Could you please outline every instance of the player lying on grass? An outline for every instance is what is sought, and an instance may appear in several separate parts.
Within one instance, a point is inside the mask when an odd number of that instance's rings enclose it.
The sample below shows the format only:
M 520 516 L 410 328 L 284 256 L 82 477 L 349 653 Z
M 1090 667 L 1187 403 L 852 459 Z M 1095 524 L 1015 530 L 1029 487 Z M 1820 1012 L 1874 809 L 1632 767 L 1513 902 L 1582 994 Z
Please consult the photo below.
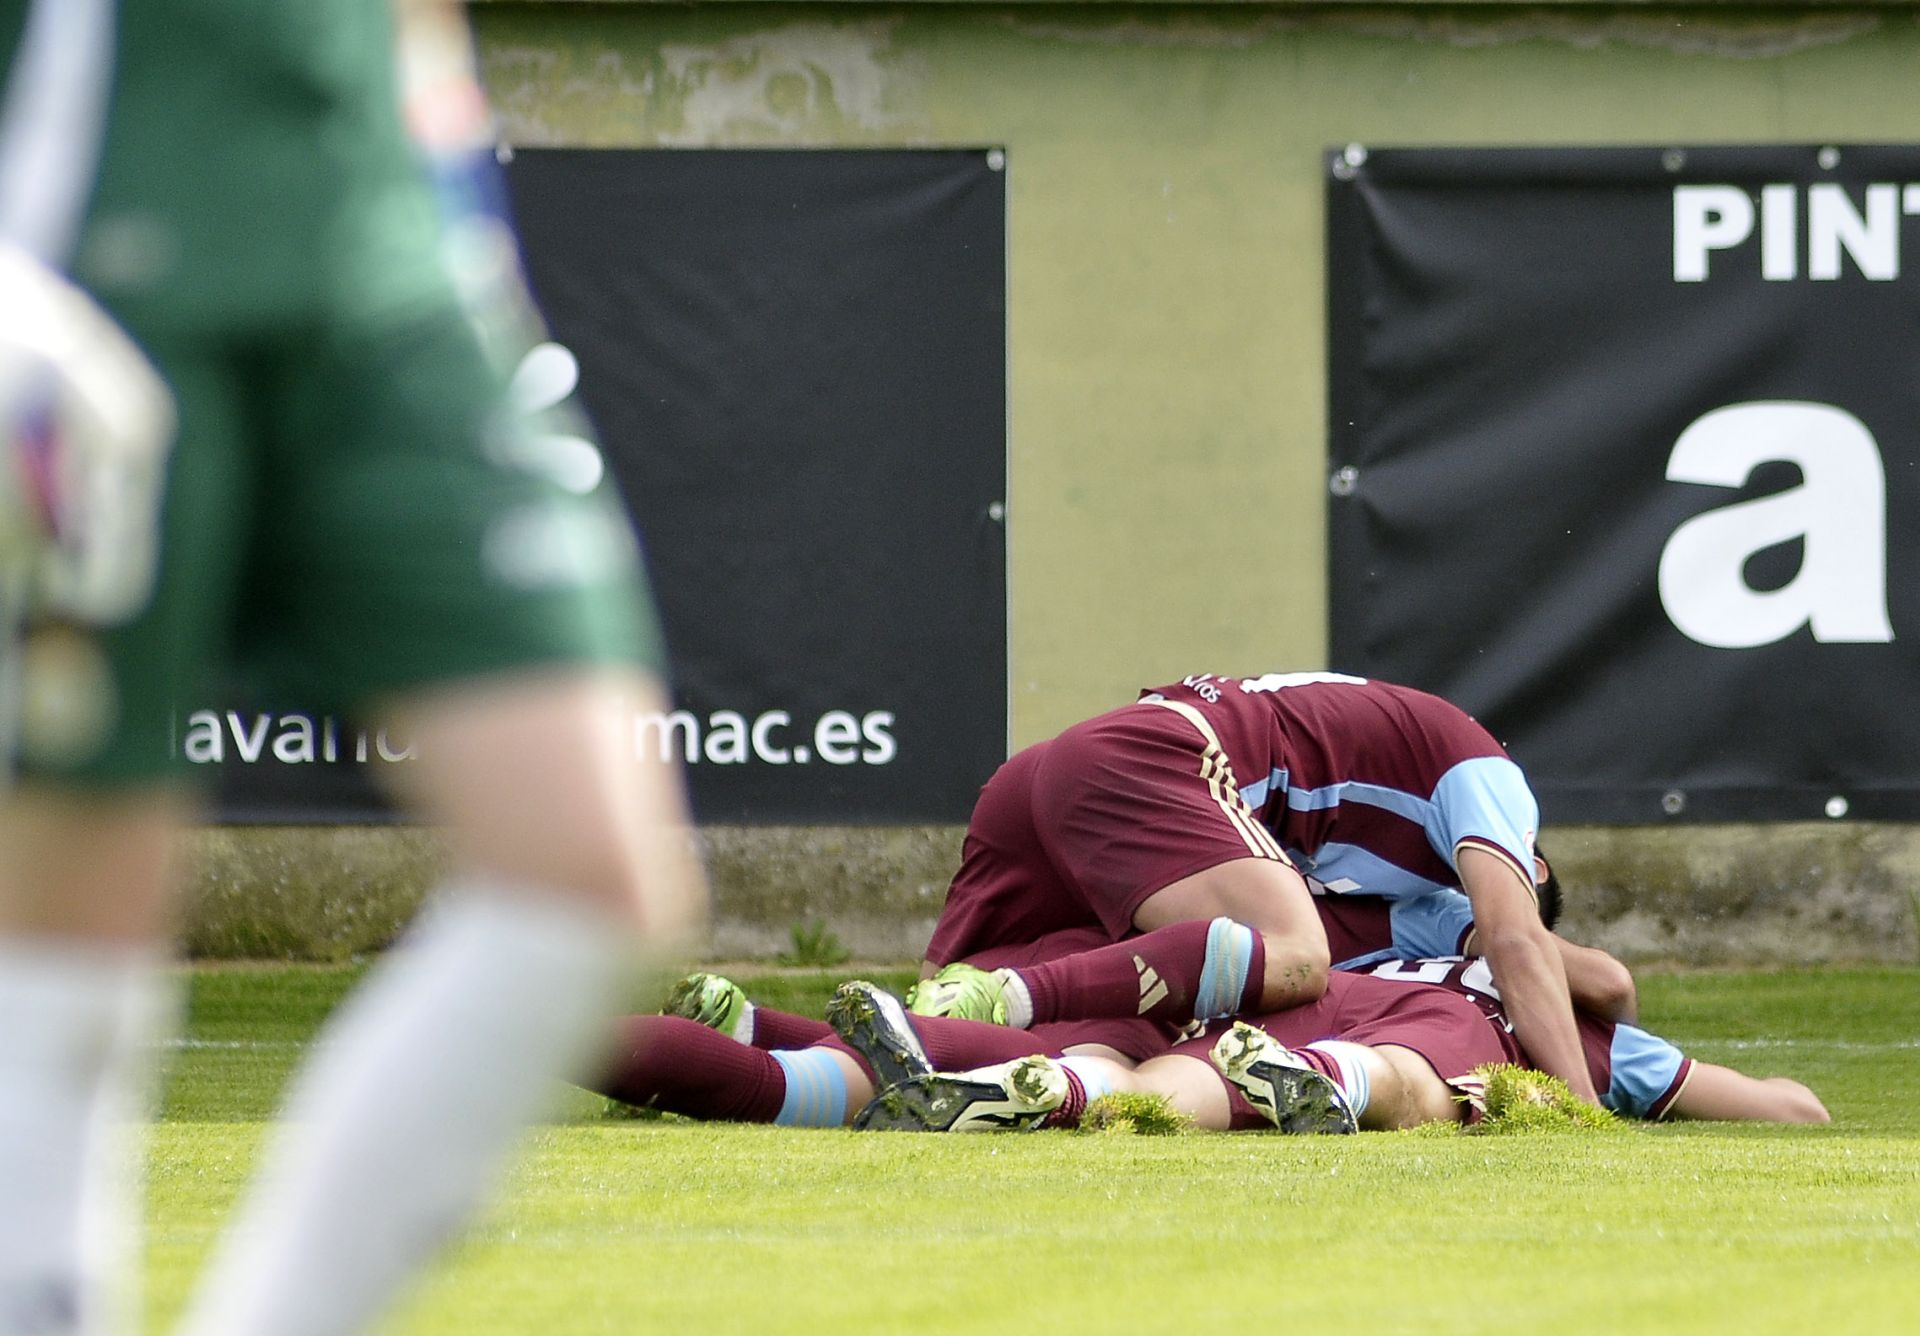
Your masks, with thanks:
M 705 1034 L 647 1016 L 621 1021 L 619 1056 L 595 1088 L 615 1097 L 697 1116 L 830 1124 L 852 1118 L 873 1092 L 872 1071 L 859 1065 L 825 1021 L 753 1006 L 740 987 L 715 975 L 697 974 L 681 982 L 667 1000 L 669 1016 L 696 1021 L 777 1059 L 718 1049 Z M 1392 959 L 1453 954 L 1474 944 L 1471 904 L 1459 892 L 1442 892 L 1413 901 L 1354 895 L 1316 895 L 1312 902 L 1345 969 Z M 950 1070 L 1039 1053 L 1115 1059 L 1121 1071 L 1163 1055 L 1180 1037 L 1180 1028 L 1146 1015 L 1089 1021 L 1043 1023 L 1019 1039 L 1017 1033 L 946 1029 L 943 1018 L 928 1018 L 919 1024 L 941 1046 L 933 1064 Z M 1570 974 L 1603 998 L 1605 1006 L 1589 1009 L 1609 1020 L 1629 1016 L 1634 1002 L 1631 975 L 1606 953 L 1562 943 Z M 1083 947 L 1087 935 L 1068 930 L 1027 945 L 982 954 L 981 963 L 1042 961 Z M 1538 907 L 1547 928 L 1557 920 L 1561 898 L 1556 880 L 1544 878 Z M 894 1064 L 883 1076 L 881 1087 L 924 1069 Z M 1086 1071 L 1104 1089 L 1112 1071 L 1095 1065 Z M 1197 1073 L 1176 1063 L 1164 1072 L 1171 1079 Z M 1079 1099 L 1068 1100 L 1059 1118 L 1077 1117 Z M 1203 1070 L 1197 1075 L 1200 1088 L 1218 1084 Z M 827 1090 L 823 1103 L 802 1092 Z M 969 1037 L 984 1048 L 964 1047 Z
M 1368 895 L 1331 895 L 1308 878 L 1337 971 L 1374 966 L 1383 961 L 1478 955 L 1473 905 L 1457 890 L 1398 900 Z M 974 974 L 1001 968 L 1038 978 L 1066 955 L 1087 980 L 1099 965 L 1112 977 L 1106 998 L 1093 994 L 1092 1005 L 1122 1003 L 1138 995 L 1142 978 L 1164 983 L 1162 949 L 1169 934 L 1132 937 L 1109 948 L 1089 948 L 1089 934 L 1069 929 L 1026 944 L 984 950 L 967 963 Z M 800 1048 L 832 1033 L 823 1021 L 783 1014 L 760 1015 L 743 990 L 717 975 L 688 975 L 668 1000 L 668 1013 L 698 1019 L 758 1048 Z M 1632 973 L 1603 950 L 1575 944 L 1556 934 L 1550 937 L 1560 951 L 1580 1011 L 1613 1021 L 1631 1021 L 1639 1008 Z M 1192 990 L 1167 987 L 1164 997 L 1142 1012 L 1137 1003 L 1107 1021 L 1129 1020 L 1129 1047 L 1148 1053 L 1195 1017 Z M 998 992 L 946 988 L 933 991 L 934 1015 L 955 1015 L 960 1019 L 1007 1019 L 993 1004 Z M 1561 913 L 1561 886 L 1548 870 L 1540 884 L 1540 920 L 1550 934 Z M 1221 937 L 1236 925 L 1204 923 L 1207 937 Z M 919 1015 L 930 1014 L 915 1003 L 926 985 L 908 991 L 908 1007 Z M 949 966 L 948 981 L 965 977 L 961 966 Z
M 1319 996 L 1332 958 L 1304 873 L 1336 893 L 1365 893 L 1402 901 L 1457 891 L 1470 901 L 1483 950 L 1508 997 L 1513 1021 L 1542 1068 L 1564 1078 L 1581 1098 L 1596 1099 L 1580 1054 L 1566 961 L 1535 912 L 1537 804 L 1520 770 L 1488 732 L 1457 707 L 1425 693 L 1337 673 L 1292 673 L 1240 679 L 1199 673 L 1017 753 L 986 784 L 970 821 L 961 861 L 930 943 L 915 1010 L 1028 1026 L 1059 1020 L 1143 1015 L 1172 1023 L 1281 1009 Z M 1050 959 L 993 959 L 1016 970 L 987 975 L 944 967 L 1038 944 Z
M 1128 1020 L 1053 1024 L 1028 1032 L 950 1018 L 911 1017 L 894 997 L 866 982 L 844 984 L 829 1006 L 828 1024 L 764 1008 L 755 1013 L 758 1026 L 783 1031 L 806 1048 L 762 1050 L 684 1016 L 630 1017 L 621 1023 L 621 1060 L 595 1088 L 622 1100 L 697 1117 L 804 1125 L 923 1130 L 1007 1130 L 1076 1124 L 1089 1101 L 1114 1091 L 1159 1094 L 1202 1130 L 1235 1130 L 1273 1126 L 1295 1133 L 1390 1129 L 1473 1118 L 1484 1066 L 1525 1062 L 1482 958 L 1381 963 L 1370 973 L 1337 973 L 1316 1003 L 1243 1022 L 1222 1022 L 1198 1037 L 1152 1047 L 1142 1026 Z M 1630 1117 L 1826 1121 L 1826 1110 L 1805 1086 L 1784 1078 L 1759 1079 L 1683 1056 L 1672 1045 L 1634 1026 L 1582 1015 L 1581 1038 L 1590 1078 L 1606 1106 Z M 699 976 L 678 994 L 684 1006 L 739 991 L 712 976 Z
M 1481 957 L 1386 962 L 1367 973 L 1336 973 L 1322 1000 L 1266 1016 L 1221 1022 L 1136 1066 L 1083 1057 L 1069 1075 L 1048 1057 L 1035 1056 L 959 1073 L 924 1072 L 889 1089 L 855 1120 L 858 1127 L 904 1130 L 983 1130 L 1042 1125 L 1054 1102 L 1091 1081 L 1106 1090 L 1160 1094 L 1203 1130 L 1234 1130 L 1272 1126 L 1293 1132 L 1407 1128 L 1434 1121 L 1473 1121 L 1483 1110 L 1483 1074 L 1489 1066 L 1529 1067 Z M 1729 1068 L 1686 1058 L 1674 1045 L 1638 1027 L 1579 1014 L 1584 1059 L 1603 1106 L 1626 1117 L 1825 1122 L 1829 1115 L 1809 1089 L 1790 1078 L 1754 1078 Z M 841 1026 L 863 1051 L 912 1052 L 912 1041 L 871 985 L 849 984 L 835 999 L 839 1013 L 872 1011 L 865 1028 Z M 916 1017 L 904 1021 L 910 1031 L 927 1023 Z

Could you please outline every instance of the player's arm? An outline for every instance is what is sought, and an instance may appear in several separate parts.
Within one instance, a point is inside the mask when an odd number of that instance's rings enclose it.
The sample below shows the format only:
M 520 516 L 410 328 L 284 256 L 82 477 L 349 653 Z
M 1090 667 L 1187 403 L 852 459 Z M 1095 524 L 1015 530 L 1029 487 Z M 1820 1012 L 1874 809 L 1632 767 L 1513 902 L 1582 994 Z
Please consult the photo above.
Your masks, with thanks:
M 1598 1101 L 1575 1024 L 1566 970 L 1554 937 L 1539 920 L 1534 894 L 1515 862 L 1477 843 L 1462 843 L 1456 850 L 1457 867 L 1474 911 L 1479 946 L 1486 958 L 1518 1040 L 1536 1067 L 1564 1080 L 1577 1096 L 1597 1105 Z
M 1605 1020 L 1633 1022 L 1638 1018 L 1637 991 L 1632 974 L 1626 965 L 1602 950 L 1578 945 L 1552 933 L 1552 940 L 1559 952 L 1571 999 L 1578 1009 Z
M 1667 1117 L 1703 1120 L 1746 1120 L 1801 1123 L 1829 1123 L 1830 1114 L 1816 1095 L 1805 1085 L 1786 1077 L 1755 1078 L 1726 1067 L 1694 1060 L 1682 1087 L 1667 1110 Z

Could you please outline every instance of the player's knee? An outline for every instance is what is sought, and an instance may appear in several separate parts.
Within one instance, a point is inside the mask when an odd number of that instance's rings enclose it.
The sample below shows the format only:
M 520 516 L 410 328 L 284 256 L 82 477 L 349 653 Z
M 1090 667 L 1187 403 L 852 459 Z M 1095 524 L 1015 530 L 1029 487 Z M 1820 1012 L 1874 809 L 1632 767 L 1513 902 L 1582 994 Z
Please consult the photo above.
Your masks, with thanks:
M 1421 1056 L 1399 1047 L 1388 1045 L 1371 1048 L 1370 1053 L 1381 1070 L 1374 1075 L 1374 1099 L 1368 1108 L 1373 1120 L 1363 1119 L 1363 1125 L 1378 1130 L 1405 1130 L 1435 1121 L 1462 1121 L 1467 1107 L 1455 1097 L 1455 1092 Z

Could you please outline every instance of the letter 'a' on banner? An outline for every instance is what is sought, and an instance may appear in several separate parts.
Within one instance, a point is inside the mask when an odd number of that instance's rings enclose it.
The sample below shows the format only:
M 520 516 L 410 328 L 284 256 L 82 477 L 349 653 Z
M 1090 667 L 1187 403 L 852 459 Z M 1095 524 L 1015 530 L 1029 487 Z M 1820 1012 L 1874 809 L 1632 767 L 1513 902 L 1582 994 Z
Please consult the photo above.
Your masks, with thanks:
M 1403 149 L 1353 145 L 1328 152 L 1330 667 L 1432 689 L 1477 714 L 1527 768 L 1549 823 L 1920 817 L 1920 712 L 1910 705 L 1920 663 L 1920 147 L 1845 145 L 1551 149 Z

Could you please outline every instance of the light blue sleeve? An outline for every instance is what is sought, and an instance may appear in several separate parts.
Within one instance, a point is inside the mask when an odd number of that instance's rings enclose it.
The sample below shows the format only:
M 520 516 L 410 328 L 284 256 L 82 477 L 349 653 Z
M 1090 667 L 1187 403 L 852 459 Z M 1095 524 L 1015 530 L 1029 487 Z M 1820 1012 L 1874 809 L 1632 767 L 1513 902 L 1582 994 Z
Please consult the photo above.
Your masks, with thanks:
M 1616 1024 L 1611 1042 L 1609 1084 L 1600 1101 L 1609 1109 L 1624 1116 L 1650 1118 L 1662 1111 L 1662 1102 L 1672 1091 L 1687 1060 L 1681 1052 L 1668 1041 L 1631 1025 Z
M 1448 889 L 1395 901 L 1390 909 L 1394 956 L 1403 959 L 1447 957 L 1462 954 L 1465 938 L 1474 926 L 1472 904 L 1462 892 Z
M 1463 761 L 1451 768 L 1441 779 L 1434 792 L 1426 833 L 1432 847 L 1458 871 L 1456 849 L 1463 840 L 1476 839 L 1499 848 L 1531 876 L 1533 843 L 1539 824 L 1538 804 L 1517 764 L 1504 757 L 1479 757 Z

